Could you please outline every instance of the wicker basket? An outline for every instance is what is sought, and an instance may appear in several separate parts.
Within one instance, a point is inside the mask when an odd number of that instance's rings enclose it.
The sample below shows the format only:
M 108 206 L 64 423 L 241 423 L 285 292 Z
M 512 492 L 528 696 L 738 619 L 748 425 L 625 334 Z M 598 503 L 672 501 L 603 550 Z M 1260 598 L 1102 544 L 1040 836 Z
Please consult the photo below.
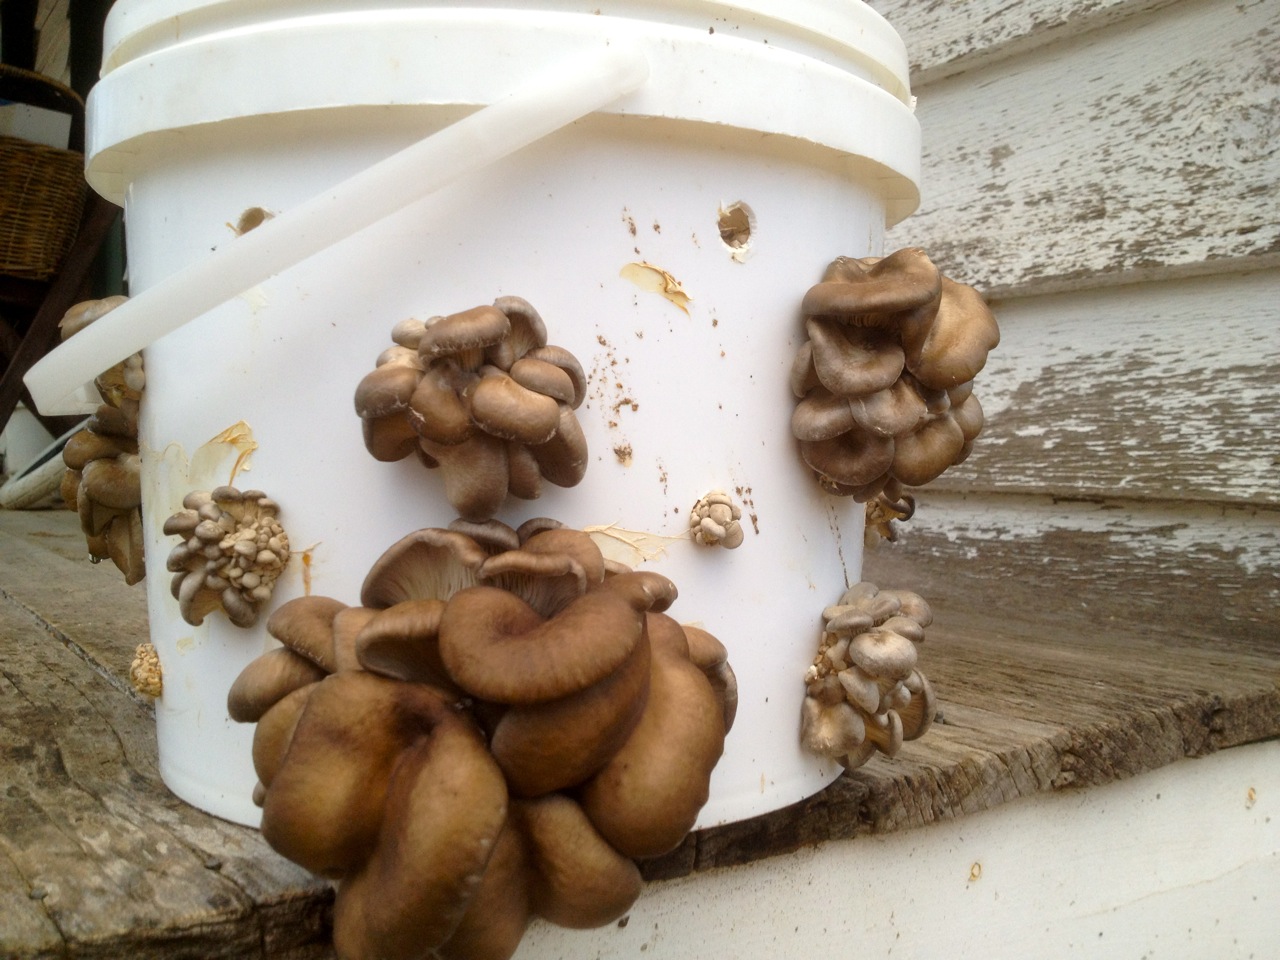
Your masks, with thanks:
M 80 224 L 86 189 L 83 171 L 83 154 L 73 151 L 59 149 L 8 136 L 0 136 L 0 276 L 45 281 L 53 277 L 74 240 Z

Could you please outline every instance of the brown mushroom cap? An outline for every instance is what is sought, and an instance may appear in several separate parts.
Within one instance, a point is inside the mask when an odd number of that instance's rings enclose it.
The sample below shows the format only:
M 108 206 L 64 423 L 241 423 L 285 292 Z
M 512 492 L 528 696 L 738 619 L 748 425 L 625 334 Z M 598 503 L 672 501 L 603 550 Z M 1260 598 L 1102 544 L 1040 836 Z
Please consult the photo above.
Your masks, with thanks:
M 508 317 L 510 328 L 508 334 L 497 342 L 487 347 L 484 352 L 484 362 L 508 372 L 514 364 L 530 350 L 546 344 L 546 331 L 545 324 L 535 308 L 523 298 L 513 296 L 499 297 L 493 305 Z
M 327 675 L 324 670 L 311 661 L 287 648 L 280 648 L 269 651 L 255 659 L 240 673 L 228 692 L 227 707 L 230 718 L 238 722 L 256 722 L 279 701 L 297 689 L 319 681 Z
M 974 288 L 943 277 L 937 315 L 916 314 L 902 324 L 901 335 L 908 369 L 926 386 L 947 389 L 973 379 L 985 364 L 989 351 L 999 344 L 999 332 L 995 319 L 980 294 Z
M 510 376 L 500 372 L 482 377 L 473 389 L 470 399 L 470 412 L 475 423 L 492 436 L 532 445 L 544 443 L 551 439 L 558 426 L 560 410 L 556 400 L 523 386 Z
M 598 771 L 622 745 L 636 725 L 647 700 L 650 674 L 650 649 L 647 637 L 642 637 L 626 660 L 607 677 L 577 692 L 553 701 L 509 708 L 496 725 L 490 740 L 490 750 L 505 776 L 510 789 L 516 796 L 535 797 L 580 784 Z
M 523 359 L 539 360 L 556 366 L 568 376 L 573 386 L 573 398 L 565 403 L 571 408 L 576 410 L 585 398 L 587 379 L 584 371 L 574 354 L 562 347 L 548 344 L 529 351 Z
M 960 425 L 948 413 L 928 421 L 916 431 L 897 438 L 894 442 L 892 473 L 903 484 L 909 486 L 921 486 L 936 478 L 957 460 L 964 445 L 965 439 Z
M 367 419 L 384 417 L 401 412 L 406 409 L 423 376 L 422 370 L 400 363 L 387 363 L 377 367 L 363 377 L 357 387 L 354 398 L 355 409 L 358 415 Z
M 102 506 L 115 510 L 128 510 L 138 507 L 141 503 L 140 459 L 137 454 L 122 454 L 116 457 L 87 461 L 81 472 L 80 496 L 86 496 Z
M 107 553 L 114 564 L 124 574 L 126 585 L 132 585 L 145 578 L 144 535 L 140 511 L 135 509 L 115 517 L 107 528 L 106 535 Z
M 703 672 L 722 703 L 725 733 L 729 732 L 734 724 L 738 702 L 738 692 L 736 676 L 728 662 L 728 650 L 715 636 L 698 627 L 683 623 L 682 627 L 688 646 L 690 660 Z
M 423 685 L 399 684 L 361 671 L 331 675 L 315 685 L 293 735 L 286 761 L 267 786 L 262 826 L 263 837 L 280 853 L 313 872 L 330 877 L 341 877 L 363 865 L 377 838 L 392 770 L 405 747 L 405 738 L 418 723 L 416 707 L 423 698 L 443 699 Z
M 425 363 L 437 357 L 473 352 L 495 344 L 510 333 L 510 322 L 502 311 L 492 306 L 481 306 L 443 317 L 434 317 L 426 321 L 418 346 L 419 355 Z
M 283 765 L 299 720 L 308 700 L 319 684 L 311 684 L 294 690 L 277 702 L 258 719 L 254 732 L 252 748 L 253 765 L 262 787 L 269 786 Z M 255 800 L 260 807 L 262 802 Z
M 81 470 L 92 460 L 113 458 L 126 453 L 134 454 L 138 452 L 137 439 L 130 437 L 112 437 L 100 435 L 84 428 L 72 435 L 63 447 L 62 455 L 64 464 L 71 470 Z
M 798 399 L 802 399 L 812 390 L 820 385 L 813 363 L 813 347 L 812 342 L 806 339 L 798 350 L 793 360 L 789 376 L 789 380 L 793 393 Z
M 806 749 L 820 756 L 834 759 L 845 756 L 859 748 L 866 736 L 866 725 L 861 715 L 849 704 L 843 701 L 832 704 L 825 704 L 812 697 L 806 697 L 802 706 L 802 742 Z
M 355 637 L 354 648 L 359 665 L 368 671 L 397 680 L 430 684 L 447 693 L 457 691 L 440 658 L 437 635 L 446 602 L 436 599 L 404 601 L 380 611 L 376 611 Z
M 601 836 L 578 804 L 562 794 L 552 794 L 535 800 L 512 804 L 512 815 L 529 840 L 530 862 L 535 878 L 530 887 L 532 907 L 537 914 L 558 925 L 579 930 L 598 927 L 618 919 L 633 905 L 641 890 L 642 880 L 636 865 L 611 847 Z
M 507 960 L 515 953 L 531 918 L 529 868 L 525 837 L 509 818 L 494 843 L 493 851 L 464 914 L 449 939 L 434 951 L 441 960 Z
M 905 378 L 901 378 L 884 390 L 848 401 L 851 417 L 858 426 L 875 436 L 886 438 L 898 437 L 909 433 L 926 419 L 926 404 Z
M 423 438 L 420 442 L 423 450 L 438 463 L 443 477 L 446 499 L 463 518 L 476 521 L 490 518 L 498 511 L 507 497 L 509 486 L 509 472 L 505 441 L 482 431 L 477 431 L 464 442 L 451 446 L 441 446 Z
M 822 477 L 850 487 L 866 485 L 880 478 L 894 464 L 895 440 L 853 433 L 827 440 L 800 442 L 801 455 L 805 462 Z
M 848 651 L 851 661 L 869 675 L 876 678 L 897 680 L 907 677 L 916 666 L 917 658 L 916 648 L 910 640 L 890 630 L 877 628 L 857 635 L 850 642 Z
M 895 589 L 887 589 L 878 591 L 877 597 L 884 598 L 895 605 L 894 614 L 910 618 L 922 627 L 929 627 L 933 621 L 933 614 L 931 608 L 923 598 L 911 591 Z
M 708 796 L 710 775 L 723 750 L 724 728 L 722 705 L 703 673 L 687 658 L 688 643 L 678 623 L 662 614 L 649 614 L 648 629 L 652 647 L 652 659 L 649 700 L 632 735 L 603 769 L 582 788 L 580 801 L 591 822 L 611 846 L 628 857 L 653 857 L 673 849 L 692 827 Z
M 980 433 L 984 423 L 984 414 L 977 397 L 970 393 L 961 400 L 952 400 L 951 414 L 960 428 L 965 441 L 971 443 Z
M 362 421 L 362 433 L 365 446 L 369 453 L 379 462 L 397 462 L 415 452 L 418 447 L 419 437 L 407 419 L 400 415 L 391 415 L 383 418 L 367 418 Z
M 455 594 L 444 612 L 439 633 L 441 657 L 454 681 L 474 696 L 499 703 L 528 705 L 570 695 L 604 679 L 629 657 L 643 634 L 641 615 L 620 593 L 603 588 L 581 595 L 553 617 L 545 621 L 531 606 L 507 591 L 479 585 Z
M 811 316 L 805 323 L 812 347 L 814 369 L 821 384 L 834 394 L 850 397 L 864 396 L 887 388 L 897 380 L 904 369 L 905 359 L 902 348 L 892 333 L 871 328 L 851 327 L 832 319 Z
M 793 435 L 800 441 L 819 441 L 832 439 L 850 431 L 855 425 L 849 399 L 832 393 L 819 385 L 812 388 L 796 406 L 792 414 L 791 425 Z
M 558 366 L 547 361 L 529 357 L 523 357 L 513 363 L 510 369 L 510 377 L 522 387 L 566 404 L 572 404 L 576 396 L 575 384 L 571 376 Z
M 539 466 L 543 479 L 555 485 L 568 488 L 577 485 L 586 473 L 588 450 L 585 436 L 570 404 L 559 404 L 559 417 L 554 435 L 548 441 L 530 446 L 530 451 Z
M 472 374 L 465 374 L 450 361 L 437 361 L 430 364 L 418 382 L 406 405 L 407 420 L 419 436 L 440 444 L 451 445 L 462 443 L 473 434 L 474 428 L 468 407 L 461 395 L 464 389 L 478 379 Z
M 929 304 L 939 296 L 941 277 L 936 267 L 920 248 L 903 248 L 883 258 L 838 258 L 829 268 L 823 281 L 809 289 L 802 302 L 802 311 L 807 315 L 829 315 L 860 322 L 875 322 L 875 318 L 865 318 L 869 314 L 890 314 L 913 310 Z
M 386 793 L 385 812 L 373 852 L 361 870 L 341 881 L 335 903 L 334 942 L 339 956 L 412 960 L 425 957 L 455 934 L 481 883 L 507 817 L 507 796 L 503 779 L 475 729 L 426 686 L 399 684 L 414 692 L 414 722 L 419 736 L 401 753 Z
M 356 639 L 365 627 L 379 612 L 365 607 L 348 607 L 336 614 L 332 622 L 335 672 L 362 669 L 356 651 Z
M 911 698 L 907 705 L 898 709 L 903 729 L 903 739 L 907 741 L 917 739 L 924 735 L 931 726 L 937 711 L 936 695 L 932 686 L 925 675 L 916 669 L 903 683 L 906 688 L 911 694 Z
M 266 623 L 268 632 L 287 647 L 309 660 L 329 674 L 337 670 L 333 641 L 333 618 L 347 606 L 336 599 L 320 596 L 304 596 L 288 601 L 273 612 Z

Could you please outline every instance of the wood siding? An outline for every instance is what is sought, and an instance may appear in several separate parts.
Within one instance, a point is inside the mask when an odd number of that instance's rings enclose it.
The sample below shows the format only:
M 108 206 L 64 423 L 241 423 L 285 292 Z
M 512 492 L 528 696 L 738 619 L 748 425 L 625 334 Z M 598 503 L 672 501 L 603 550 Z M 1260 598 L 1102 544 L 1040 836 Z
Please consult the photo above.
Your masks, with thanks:
M 1280 107 L 1280 5 L 1270 0 L 971 0 L 961 3 L 872 0 L 907 41 L 925 146 L 921 210 L 892 230 L 889 246 L 922 245 L 948 275 L 978 287 L 994 305 L 1004 338 L 975 385 L 988 419 L 971 459 L 932 484 L 894 552 L 905 557 L 913 550 L 1001 568 L 1000 555 L 1042 551 L 1046 565 L 1061 574 L 1086 557 L 1108 557 L 1119 580 L 1133 586 L 1155 577 L 1185 577 L 1212 604 L 1238 586 L 1272 610 L 1264 620 L 1274 628 L 1278 555 L 1240 545 L 1280 533 Z M 1003 568 L 1002 576 L 1037 578 L 1046 572 Z

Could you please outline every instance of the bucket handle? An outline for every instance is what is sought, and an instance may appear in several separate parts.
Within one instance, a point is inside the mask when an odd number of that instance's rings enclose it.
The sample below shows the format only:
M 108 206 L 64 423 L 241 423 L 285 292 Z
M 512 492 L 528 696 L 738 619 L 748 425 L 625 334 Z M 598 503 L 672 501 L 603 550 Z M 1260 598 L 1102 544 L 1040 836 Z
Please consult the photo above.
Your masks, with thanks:
M 190 321 L 273 276 L 470 173 L 487 166 L 593 112 L 641 86 L 649 77 L 649 64 L 638 44 L 613 40 L 603 49 L 564 59 L 532 78 L 516 91 L 379 162 L 246 233 L 221 250 L 166 277 L 68 339 L 33 366 L 23 378 L 38 409 L 45 414 L 90 413 L 99 402 L 92 381 L 105 370 Z

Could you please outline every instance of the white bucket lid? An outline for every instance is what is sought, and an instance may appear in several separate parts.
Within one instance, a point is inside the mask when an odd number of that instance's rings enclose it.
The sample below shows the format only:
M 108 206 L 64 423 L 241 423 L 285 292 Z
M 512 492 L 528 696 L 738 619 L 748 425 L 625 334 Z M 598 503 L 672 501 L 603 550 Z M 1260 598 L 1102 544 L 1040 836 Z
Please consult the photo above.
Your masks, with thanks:
M 249 116 L 364 106 L 483 106 L 502 97 L 549 62 L 615 38 L 640 44 L 651 64 L 651 79 L 642 89 L 605 108 L 606 113 L 710 123 L 805 141 L 859 159 L 860 170 L 885 198 L 887 222 L 896 223 L 917 207 L 921 136 L 911 108 L 905 48 L 885 19 L 858 0 L 542 0 L 538 9 L 510 9 L 479 0 L 466 6 L 391 1 L 371 10 L 345 0 L 118 0 L 107 19 L 102 80 L 90 96 L 87 178 L 101 194 L 120 203 L 147 138 L 173 130 Z

